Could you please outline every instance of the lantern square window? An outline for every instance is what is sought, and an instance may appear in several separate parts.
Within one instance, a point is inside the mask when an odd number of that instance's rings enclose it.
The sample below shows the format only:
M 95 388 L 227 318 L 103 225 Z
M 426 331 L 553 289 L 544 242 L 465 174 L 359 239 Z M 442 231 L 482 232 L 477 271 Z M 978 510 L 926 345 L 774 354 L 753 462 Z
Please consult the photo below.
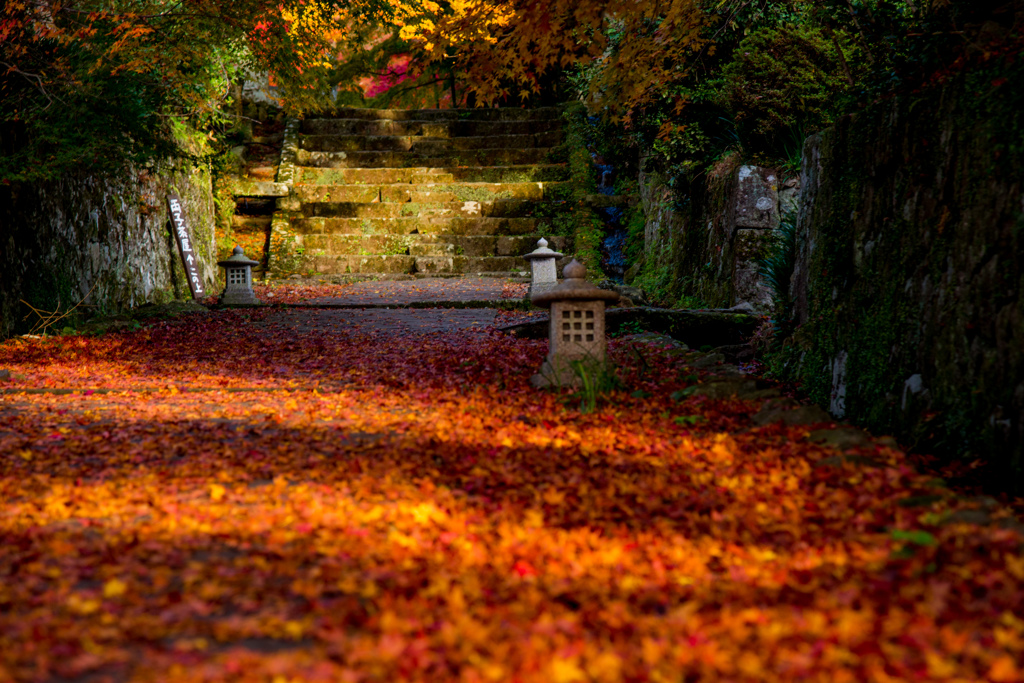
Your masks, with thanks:
M 227 271 L 228 277 L 228 284 L 246 284 L 246 275 L 244 269 L 230 269 Z
M 567 310 L 566 310 L 564 311 L 563 312 L 563 318 L 567 319 L 571 317 L 571 312 Z
M 574 311 L 574 317 L 577 318 L 581 318 L 582 316 L 582 311 L 578 310 Z
M 595 329 L 594 324 L 595 323 L 589 322 L 587 323 L 586 324 L 586 329 L 589 330 L 593 330 Z
M 565 342 L 569 342 L 570 340 L 571 335 L 567 334 L 564 334 L 562 337 L 562 341 Z
M 586 318 L 591 319 L 595 318 L 594 317 L 594 311 L 590 310 L 586 310 Z
M 594 340 L 594 335 L 592 334 L 587 334 L 586 337 L 586 341 L 591 342 L 595 341 Z
M 574 329 L 578 330 L 582 329 L 582 324 L 577 322 L 578 323 L 574 323 Z
M 582 335 L 576 334 L 578 335 L 574 335 L 574 341 L 579 342 L 583 341 L 582 340 Z

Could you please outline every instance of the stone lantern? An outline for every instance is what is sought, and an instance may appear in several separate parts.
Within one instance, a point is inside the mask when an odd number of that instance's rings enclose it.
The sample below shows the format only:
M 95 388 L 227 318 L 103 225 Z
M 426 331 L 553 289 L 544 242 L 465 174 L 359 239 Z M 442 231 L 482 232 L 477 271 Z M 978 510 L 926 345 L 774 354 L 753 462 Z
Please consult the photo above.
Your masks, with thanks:
M 547 239 L 541 238 L 537 243 L 537 249 L 523 257 L 530 262 L 532 276 L 529 294 L 530 297 L 552 288 L 557 285 L 557 277 L 556 260 L 563 257 L 563 254 L 549 249 Z
M 575 363 L 599 367 L 604 365 L 606 352 L 605 313 L 606 304 L 616 302 L 620 295 L 613 291 L 603 290 L 586 281 L 586 268 L 574 259 L 563 270 L 563 283 L 530 297 L 535 306 L 550 308 L 549 339 L 549 352 L 541 371 L 530 380 L 536 387 L 557 386 L 579 386 L 580 378 L 573 368 Z
M 231 257 L 218 262 L 218 266 L 225 268 L 225 288 L 220 297 L 220 304 L 259 304 L 252 288 L 252 267 L 258 265 L 258 262 L 247 258 L 240 246 L 236 246 Z

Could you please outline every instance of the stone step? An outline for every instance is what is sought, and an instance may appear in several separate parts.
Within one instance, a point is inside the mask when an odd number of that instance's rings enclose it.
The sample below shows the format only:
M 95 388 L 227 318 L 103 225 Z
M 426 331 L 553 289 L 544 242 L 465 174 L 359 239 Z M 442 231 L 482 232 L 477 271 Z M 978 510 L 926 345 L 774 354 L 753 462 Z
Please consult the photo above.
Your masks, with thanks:
M 460 274 L 497 273 L 502 272 L 518 274 L 529 270 L 526 260 L 518 257 L 496 256 L 485 257 L 451 256 L 373 255 L 338 255 L 334 256 L 314 255 L 306 258 L 307 266 L 318 273 L 334 275 L 353 274 Z
M 292 229 L 299 235 L 406 235 L 419 234 L 423 235 L 440 234 L 463 235 L 524 235 L 547 229 L 549 225 L 548 219 L 491 217 L 485 218 L 457 217 L 433 217 L 418 216 L 406 218 L 303 218 L 291 220 Z
M 557 146 L 562 141 L 562 131 L 555 131 L 533 134 L 445 138 L 437 137 L 405 136 L 329 135 L 303 135 L 300 139 L 300 149 L 312 152 L 363 152 L 376 151 L 407 152 L 435 156 L 456 152 L 499 149 L 520 150 L 534 148 L 547 148 Z
M 333 111 L 330 116 L 316 117 L 322 119 L 388 120 L 395 121 L 523 121 L 556 120 L 561 118 L 562 109 L 557 107 L 541 107 L 532 109 L 518 108 L 442 109 L 397 110 L 351 108 L 339 108 Z
M 371 218 L 427 217 L 476 217 L 480 218 L 495 217 L 532 217 L 538 212 L 549 214 L 562 202 L 552 201 L 535 201 L 519 199 L 497 199 L 492 201 L 461 201 L 444 203 L 392 202 L 349 202 L 333 201 L 329 203 L 302 203 L 300 217 Z
M 295 185 L 326 185 L 407 184 L 427 184 L 437 182 L 455 182 L 455 175 L 446 169 L 425 167 L 393 169 L 387 168 L 361 168 L 343 169 L 298 167 L 296 177 Z
M 383 151 L 330 152 L 297 150 L 298 165 L 310 167 L 343 169 L 350 168 L 407 168 L 427 166 L 436 167 L 454 166 L 506 166 L 530 164 L 548 164 L 553 149 L 539 147 L 523 149 L 488 149 L 451 152 L 439 155 L 405 152 Z
M 401 169 L 373 168 L 336 169 L 330 168 L 299 167 L 295 184 L 343 185 L 362 184 L 418 184 L 462 182 L 550 182 L 567 180 L 570 173 L 566 164 L 543 164 L 542 165 L 480 166 L 441 168 L 418 167 Z
M 447 174 L 450 174 L 455 182 L 506 182 L 548 182 L 565 181 L 569 179 L 569 167 L 565 164 L 534 164 L 530 165 L 494 166 L 474 166 L 456 167 L 445 169 Z
M 522 256 L 535 248 L 539 235 L 525 235 L 521 236 L 429 234 L 399 235 L 299 235 L 296 243 L 312 253 L 328 255 L 401 255 L 424 256 L 465 256 L 474 257 L 497 256 Z M 561 252 L 567 243 L 567 238 L 558 236 L 548 241 Z
M 302 135 L 365 136 L 418 136 L 436 138 L 519 135 L 533 134 L 560 130 L 562 123 L 560 119 L 523 120 L 519 121 L 481 121 L 463 120 L 441 121 L 412 120 L 404 121 L 389 120 L 312 118 L 302 121 L 300 131 Z
M 547 183 L 529 182 L 525 183 L 467 183 L 401 184 L 377 186 L 373 185 L 299 185 L 294 187 L 294 193 L 299 200 L 305 203 L 317 203 L 388 202 L 428 204 L 475 201 L 480 202 L 501 199 L 517 199 L 537 201 L 565 196 L 569 183 L 561 182 Z

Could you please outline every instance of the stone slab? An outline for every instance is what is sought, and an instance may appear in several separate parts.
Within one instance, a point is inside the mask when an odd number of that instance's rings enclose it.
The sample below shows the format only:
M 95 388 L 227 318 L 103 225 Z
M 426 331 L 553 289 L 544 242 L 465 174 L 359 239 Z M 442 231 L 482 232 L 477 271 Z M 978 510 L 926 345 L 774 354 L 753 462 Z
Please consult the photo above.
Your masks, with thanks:
M 280 182 L 260 181 L 244 180 L 240 179 L 232 182 L 231 189 L 233 196 L 238 197 L 284 197 L 289 195 L 289 187 L 286 183 Z

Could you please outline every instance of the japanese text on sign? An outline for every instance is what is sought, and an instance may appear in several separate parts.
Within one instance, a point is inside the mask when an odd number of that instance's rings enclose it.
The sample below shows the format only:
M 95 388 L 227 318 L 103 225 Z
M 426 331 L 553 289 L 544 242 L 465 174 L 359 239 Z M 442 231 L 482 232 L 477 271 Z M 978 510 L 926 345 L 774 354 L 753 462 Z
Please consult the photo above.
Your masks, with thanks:
M 177 243 L 184 267 L 186 276 L 193 298 L 197 299 L 205 296 L 205 292 L 198 268 L 198 261 L 193 250 L 184 215 L 184 209 L 177 195 L 171 194 L 166 197 L 172 225 L 172 231 Z

